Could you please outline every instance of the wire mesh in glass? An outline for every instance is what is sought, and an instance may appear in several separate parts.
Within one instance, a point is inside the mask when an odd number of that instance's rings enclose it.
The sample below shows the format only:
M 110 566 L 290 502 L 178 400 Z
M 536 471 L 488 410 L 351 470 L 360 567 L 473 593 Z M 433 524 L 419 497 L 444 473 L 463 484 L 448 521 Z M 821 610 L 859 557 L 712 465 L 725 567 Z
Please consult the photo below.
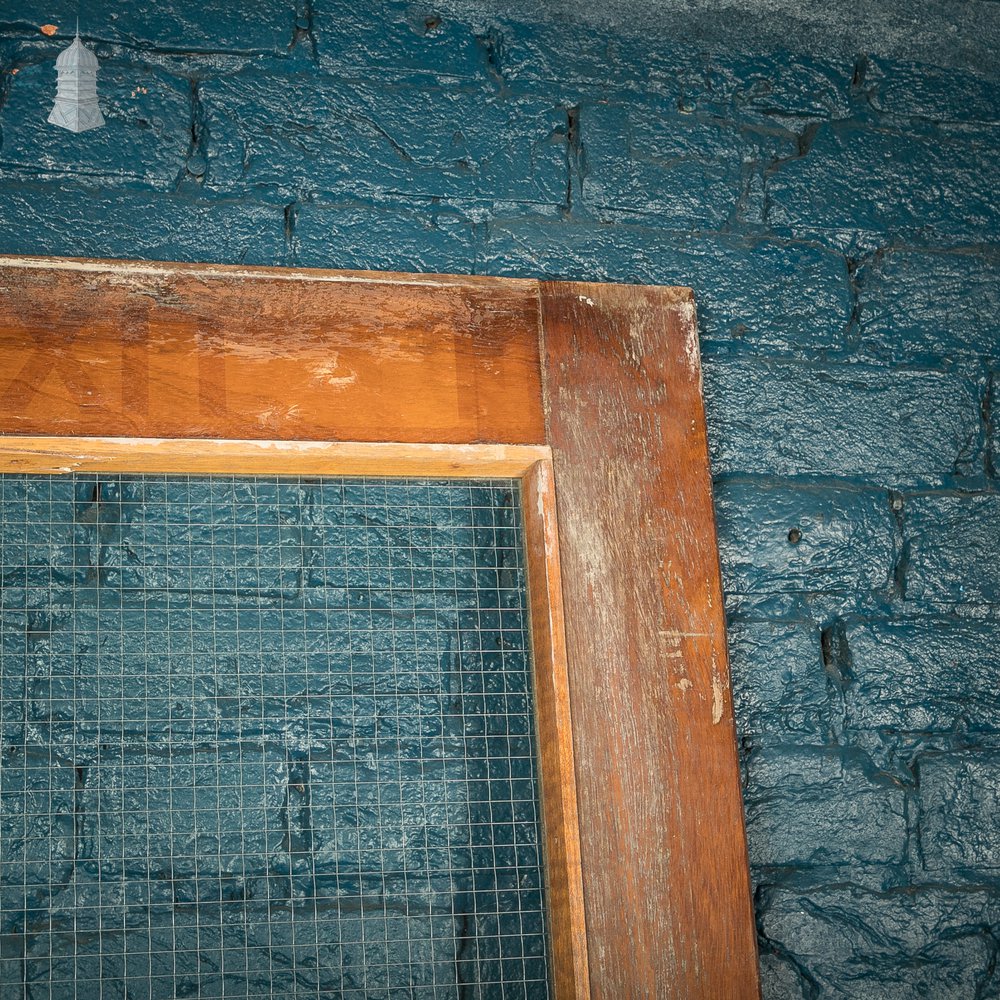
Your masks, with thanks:
M 536 761 L 517 482 L 478 482 L 104 475 L 4 476 L 0 485 L 0 1000 L 159 1000 L 163 998 L 547 998 L 549 994 Z

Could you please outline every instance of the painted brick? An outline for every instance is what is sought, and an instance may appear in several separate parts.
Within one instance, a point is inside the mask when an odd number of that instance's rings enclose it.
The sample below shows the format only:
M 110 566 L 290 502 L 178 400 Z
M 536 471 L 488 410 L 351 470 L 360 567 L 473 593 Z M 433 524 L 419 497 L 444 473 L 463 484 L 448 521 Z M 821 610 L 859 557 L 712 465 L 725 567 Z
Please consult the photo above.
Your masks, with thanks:
M 195 882 L 205 877 L 219 895 L 218 877 L 243 873 L 245 863 L 250 875 L 266 874 L 268 857 L 281 850 L 285 826 L 279 815 L 286 796 L 286 763 L 284 754 L 272 749 L 253 749 L 239 746 L 217 748 L 207 761 L 195 751 L 146 756 L 143 751 L 122 760 L 121 752 L 86 769 L 78 806 L 81 819 L 77 845 L 77 861 L 88 867 L 99 866 L 102 876 L 164 879 L 167 875 L 178 883 Z M 232 830 L 223 818 L 234 813 L 242 816 L 240 826 Z M 183 894 L 186 886 L 163 884 L 162 889 Z M 161 790 L 161 798 L 148 797 L 148 789 Z M 197 891 L 211 893 L 211 886 L 196 886 Z
M 961 880 L 965 875 L 980 883 L 984 876 L 994 881 L 1000 879 L 1000 856 L 995 848 L 1000 836 L 1000 788 L 996 779 L 1000 765 L 1000 751 L 964 752 L 922 755 L 919 761 L 920 795 L 920 842 L 924 868 L 935 877 Z
M 863 264 L 856 273 L 860 326 L 857 336 L 861 350 L 888 361 L 904 356 L 935 355 L 949 358 L 957 354 L 985 355 L 1000 358 L 1000 256 L 994 248 L 971 248 L 957 253 L 930 253 L 891 249 Z
M 627 104 L 587 103 L 580 107 L 579 127 L 586 154 L 586 171 L 583 183 L 583 206 L 605 222 L 627 216 L 656 217 L 674 229 L 722 227 L 737 208 L 742 186 L 742 162 L 757 155 L 754 145 L 729 126 L 680 113 L 669 105 L 631 101 Z
M 905 593 L 907 600 L 952 604 L 1000 604 L 1000 495 L 992 494 L 954 496 L 915 496 L 907 498 L 903 524 L 903 535 L 906 546 Z
M 986 75 L 912 62 L 871 57 L 867 62 L 861 87 L 867 94 L 872 107 L 884 113 L 941 121 L 964 122 L 996 122 L 1000 117 L 1000 93 L 995 82 Z
M 997 141 L 994 127 L 941 127 L 910 133 L 852 123 L 822 126 L 807 154 L 778 165 L 767 181 L 770 225 L 797 229 L 866 230 L 884 235 L 906 231 L 959 240 L 987 239 L 996 231 L 1000 218 L 995 192 L 1000 184 L 1000 165 L 991 154 Z
M 1 184 L 0 189 L 0 250 L 15 253 L 235 263 L 283 264 L 286 258 L 282 209 L 249 201 L 217 201 L 158 193 L 120 191 L 112 187 L 93 192 L 62 184 Z
M 691 46 L 658 40 L 654 45 L 648 40 L 621 33 L 557 32 L 543 25 L 519 25 L 511 19 L 498 22 L 497 31 L 503 42 L 500 54 L 500 68 L 504 78 L 514 84 L 537 86 L 541 84 L 577 97 L 627 85 L 632 91 L 662 93 L 671 93 L 677 90 L 679 79 L 695 78 L 704 71 L 705 55 Z
M 842 346 L 842 334 L 852 308 L 843 259 L 818 248 L 804 245 L 783 245 L 762 241 L 748 245 L 707 238 L 683 243 L 685 274 L 689 275 L 683 283 L 695 288 L 700 333 L 707 350 L 715 343 L 738 344 L 748 342 L 772 351 L 836 350 Z M 670 275 L 650 276 L 650 282 L 670 279 Z M 655 263 L 660 258 L 655 249 L 651 255 Z
M 277 76 L 248 72 L 207 81 L 200 92 L 206 118 L 207 187 L 228 194 L 249 194 L 284 201 L 313 198 L 409 196 L 499 199 L 557 206 L 565 199 L 567 176 L 565 140 L 566 112 L 544 100 L 496 97 L 478 88 L 441 87 L 418 83 L 383 85 L 373 82 L 352 82 L 314 73 Z
M 794 963 L 771 951 L 762 950 L 759 954 L 761 985 L 762 996 L 768 998 L 796 998 L 809 996 L 809 989 L 815 994 L 815 988 L 805 972 L 797 968 Z
M 252 17 L 242 8 L 233 6 L 222 0 L 201 0 L 197 3 L 175 3 L 160 5 L 124 5 L 96 2 L 82 5 L 74 0 L 49 0 L 43 8 L 24 9 L 17 20 L 10 16 L 12 35 L 48 46 L 53 56 L 70 42 L 78 16 L 83 39 L 88 45 L 96 46 L 102 43 L 136 49 L 143 55 L 150 51 L 179 52 L 189 57 L 203 53 L 284 54 L 291 39 L 295 5 L 282 2 L 266 2 L 254 5 Z M 40 35 L 36 26 L 43 23 L 57 24 L 61 32 L 52 38 Z
M 956 374 L 927 371 L 890 370 L 859 365 L 815 367 L 791 363 L 707 358 L 704 366 L 706 403 L 709 419 L 713 468 L 716 474 L 749 473 L 853 477 L 881 484 L 939 484 L 977 469 L 981 447 L 978 398 L 974 384 Z
M 189 83 L 151 68 L 104 61 L 99 74 L 99 91 L 106 127 L 78 134 L 46 124 L 55 93 L 56 74 L 52 62 L 26 66 L 14 77 L 3 111 L 3 143 L 0 149 L 0 180 L 6 187 L 16 179 L 65 179 L 89 188 L 142 187 L 166 191 L 173 186 L 182 170 L 191 139 Z
M 988 470 L 994 482 L 1000 479 L 1000 420 L 996 416 L 1000 411 L 1000 366 L 990 368 L 987 376 L 988 380 L 984 401 L 990 413 L 986 429 L 986 444 L 987 448 L 986 457 Z
M 909 887 L 883 893 L 846 885 L 803 892 L 790 888 L 769 889 L 762 909 L 761 951 L 772 953 L 787 969 L 779 982 L 794 982 L 798 991 L 786 996 L 884 1000 L 912 1000 L 916 997 L 933 997 L 937 1000 L 965 1000 L 976 995 L 987 996 L 979 987 L 991 981 L 995 952 L 992 937 L 986 929 L 998 919 L 998 897 L 985 891 L 951 890 L 946 887 Z M 787 994 L 771 993 L 776 998 Z
M 848 867 L 852 881 L 872 879 L 880 887 L 885 879 L 897 878 L 892 869 L 905 861 L 907 830 L 903 790 L 884 776 L 874 781 L 838 749 L 818 750 L 784 748 L 754 754 L 746 764 L 747 778 L 745 801 L 750 859 L 753 866 L 808 868 Z M 828 817 L 832 814 L 838 817 L 836 831 L 830 828 Z M 858 866 L 875 870 L 867 873 L 854 869 Z
M 755 593 L 837 591 L 852 592 L 886 588 L 890 578 L 895 555 L 894 532 L 895 524 L 886 494 L 823 487 L 802 489 L 779 485 L 724 481 L 715 486 L 715 501 L 720 523 L 719 540 L 726 593 Z
M 605 97 L 632 101 L 637 93 L 662 95 L 685 114 L 706 113 L 742 123 L 786 124 L 798 131 L 803 120 L 847 117 L 851 63 L 789 52 L 779 63 L 768 56 L 734 51 L 728 47 L 705 51 L 673 40 L 637 38 L 624 34 L 564 33 L 557 37 L 543 27 L 503 23 L 499 31 L 500 47 L 499 69 L 505 79 L 515 84 L 542 84 L 563 94 L 567 100 Z M 615 91 L 627 86 L 629 96 L 615 96 Z
M 374 204 L 346 204 L 337 206 L 301 205 L 295 211 L 293 244 L 296 263 L 307 266 L 423 272 L 471 273 L 475 265 L 478 243 L 475 222 L 459 210 L 404 202 L 396 205 L 381 202 Z
M 712 53 L 695 77 L 684 80 L 683 106 L 708 109 L 743 122 L 773 126 L 779 123 L 798 133 L 807 122 L 845 118 L 851 113 L 850 88 L 851 65 L 845 60 L 834 60 L 791 54 L 788 59 L 777 62 L 768 56 L 727 51 Z
M 943 748 L 985 740 L 994 743 L 1000 735 L 1000 723 L 996 715 L 996 665 L 1000 656 L 1000 636 L 993 624 L 951 619 L 855 622 L 846 629 L 846 653 L 849 660 L 849 681 L 844 692 L 844 739 L 863 749 L 880 766 L 910 779 L 906 766 L 920 747 Z
M 22 745 L 4 746 L 4 769 L 2 790 L 0 794 L 0 820 L 6 829 L 23 831 L 23 835 L 4 840 L 8 851 L 3 858 L 5 876 L 0 894 L 0 913 L 23 911 L 25 886 L 45 886 L 49 881 L 64 882 L 72 876 L 74 857 L 74 796 L 75 772 L 68 760 L 65 766 L 56 766 L 51 771 L 47 755 L 39 749 Z
M 822 661 L 819 627 L 808 623 L 758 622 L 737 620 L 728 625 L 731 676 L 738 732 L 745 745 L 796 744 L 819 744 L 825 742 L 831 728 L 831 701 Z
M 700 337 L 705 348 L 751 343 L 779 352 L 841 348 L 852 306 L 846 266 L 842 256 L 813 246 L 722 236 L 697 236 L 666 232 L 645 226 L 573 224 L 535 218 L 515 218 L 489 222 L 479 268 L 497 274 L 692 286 L 696 291 Z
M 406 73 L 489 82 L 491 78 L 490 58 L 499 59 L 501 55 L 490 47 L 502 48 L 501 36 L 497 32 L 495 42 L 490 37 L 490 27 L 484 23 L 474 24 L 469 19 L 442 12 L 433 5 L 391 0 L 381 3 L 380 17 L 359 17 L 357 7 L 343 0 L 336 0 L 313 9 L 312 23 L 317 43 L 318 64 L 324 72 L 367 78 L 374 72 L 392 75 Z

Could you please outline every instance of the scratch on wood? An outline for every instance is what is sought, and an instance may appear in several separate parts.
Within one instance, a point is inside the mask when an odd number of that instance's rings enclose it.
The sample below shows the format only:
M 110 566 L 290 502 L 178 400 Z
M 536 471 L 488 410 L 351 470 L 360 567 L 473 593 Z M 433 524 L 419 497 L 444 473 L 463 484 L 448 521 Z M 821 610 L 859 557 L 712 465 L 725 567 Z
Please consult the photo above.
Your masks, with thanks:
M 553 527 L 547 515 L 546 497 L 552 488 L 551 462 L 540 462 L 534 469 L 537 477 L 536 494 L 536 513 L 546 530 L 545 540 L 547 544 L 557 544 Z
M 298 404 L 293 404 L 287 407 L 274 405 L 259 412 L 257 417 L 260 427 L 267 427 L 279 419 L 288 419 L 297 418 L 300 412 L 300 408 Z
M 692 376 L 699 379 L 699 385 L 701 376 L 700 365 L 700 356 L 695 304 L 692 300 L 678 304 L 678 309 L 681 315 L 685 333 L 685 341 L 684 348 L 688 369 Z
M 724 698 L 724 694 L 721 680 L 716 670 L 713 667 L 712 682 L 713 701 L 712 704 L 712 720 L 714 725 L 718 725 L 722 721 Z
M 330 360 L 316 365 L 312 370 L 314 378 L 334 387 L 343 387 L 356 383 L 358 376 L 356 372 L 350 371 L 346 374 L 338 374 L 339 360 L 338 354 L 334 352 Z

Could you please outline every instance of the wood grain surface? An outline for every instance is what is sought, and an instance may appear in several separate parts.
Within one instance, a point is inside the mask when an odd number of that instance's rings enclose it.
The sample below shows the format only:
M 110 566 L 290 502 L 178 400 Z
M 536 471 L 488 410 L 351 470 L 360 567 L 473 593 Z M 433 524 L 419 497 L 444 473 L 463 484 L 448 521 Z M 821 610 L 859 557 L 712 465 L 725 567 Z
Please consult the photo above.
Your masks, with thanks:
M 0 258 L 0 433 L 457 443 L 544 443 L 539 377 L 537 292 L 533 283 L 475 279 L 146 263 Z
M 135 471 L 315 475 L 522 476 L 536 688 L 554 981 L 558 998 L 753 1000 L 759 992 L 693 302 L 688 290 L 438 276 L 0 257 L 0 472 Z
M 120 472 L 203 475 L 381 476 L 431 478 L 519 477 L 550 454 L 546 445 L 480 445 L 183 439 L 0 436 L 0 473 L 57 474 L 75 472 Z
M 538 733 L 547 891 L 553 973 L 557 1000 L 587 1000 L 590 996 L 577 800 L 559 548 L 552 462 L 548 457 L 535 463 L 522 478 L 522 497 Z
M 687 290 L 554 283 L 542 285 L 542 304 L 547 364 L 546 409 L 555 471 L 592 995 L 603 1000 L 653 997 L 749 1000 L 760 995 L 739 783 L 693 299 Z

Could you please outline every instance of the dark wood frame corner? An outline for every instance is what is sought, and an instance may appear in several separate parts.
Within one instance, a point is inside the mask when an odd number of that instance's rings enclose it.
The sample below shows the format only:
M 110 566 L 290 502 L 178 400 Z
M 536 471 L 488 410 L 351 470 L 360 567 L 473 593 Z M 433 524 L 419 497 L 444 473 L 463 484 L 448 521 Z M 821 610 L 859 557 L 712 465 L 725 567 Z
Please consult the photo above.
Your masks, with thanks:
M 662 997 L 753 1000 L 759 988 L 702 398 L 695 309 L 688 289 L 436 276 L 0 256 L 0 472 L 108 471 L 326 475 L 520 477 L 522 486 L 537 708 L 554 985 L 559 999 Z

